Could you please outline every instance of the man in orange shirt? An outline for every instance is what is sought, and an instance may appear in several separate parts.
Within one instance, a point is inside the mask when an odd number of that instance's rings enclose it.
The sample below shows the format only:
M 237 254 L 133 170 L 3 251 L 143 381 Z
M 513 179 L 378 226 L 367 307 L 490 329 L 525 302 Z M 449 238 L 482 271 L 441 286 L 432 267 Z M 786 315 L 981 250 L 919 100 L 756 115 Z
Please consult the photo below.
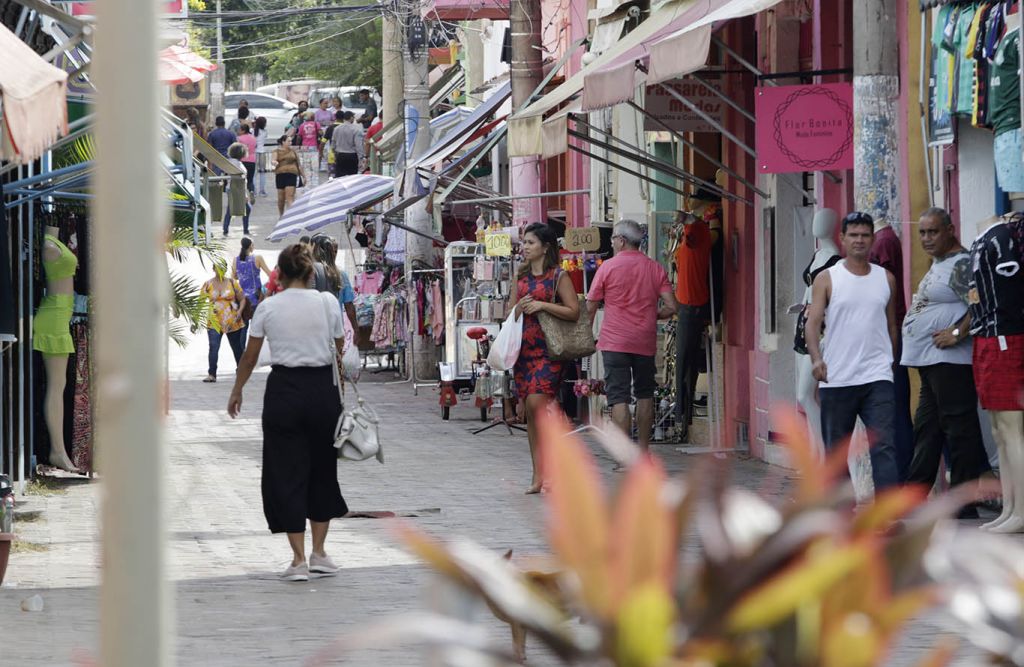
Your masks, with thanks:
M 676 299 L 679 305 L 676 335 L 677 350 L 676 369 L 676 394 L 675 417 L 681 440 L 687 441 L 689 426 L 692 422 L 692 406 L 700 364 L 701 337 L 708 317 L 710 296 L 709 284 L 711 253 L 713 239 L 707 222 L 683 211 L 677 211 L 675 224 L 682 225 L 679 242 L 675 255 L 677 274 Z

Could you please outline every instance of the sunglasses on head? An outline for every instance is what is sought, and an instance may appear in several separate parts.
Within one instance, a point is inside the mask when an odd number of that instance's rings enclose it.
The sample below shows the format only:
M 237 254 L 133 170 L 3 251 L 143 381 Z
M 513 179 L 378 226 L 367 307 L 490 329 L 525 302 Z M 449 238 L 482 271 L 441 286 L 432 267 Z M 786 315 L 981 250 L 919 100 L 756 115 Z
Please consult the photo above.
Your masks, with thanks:
M 874 224 L 874 220 L 872 216 L 866 213 L 860 212 L 852 212 L 844 217 L 843 222 L 846 224 L 867 224 L 872 225 Z

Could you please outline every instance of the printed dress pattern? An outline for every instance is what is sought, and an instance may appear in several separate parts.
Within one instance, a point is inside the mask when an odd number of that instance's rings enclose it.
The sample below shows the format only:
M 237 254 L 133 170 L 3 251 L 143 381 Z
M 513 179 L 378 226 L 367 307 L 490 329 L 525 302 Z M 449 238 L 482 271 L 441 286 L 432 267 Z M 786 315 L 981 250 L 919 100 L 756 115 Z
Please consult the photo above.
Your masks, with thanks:
M 516 393 L 520 399 L 532 394 L 542 394 L 553 396 L 558 394 L 563 373 L 563 362 L 549 359 L 545 335 L 536 315 L 523 315 L 523 338 L 519 357 L 513 369 Z M 518 299 L 530 294 L 536 301 L 552 302 L 554 298 L 557 276 L 556 269 L 552 269 L 539 277 L 528 274 L 519 280 L 517 284 Z

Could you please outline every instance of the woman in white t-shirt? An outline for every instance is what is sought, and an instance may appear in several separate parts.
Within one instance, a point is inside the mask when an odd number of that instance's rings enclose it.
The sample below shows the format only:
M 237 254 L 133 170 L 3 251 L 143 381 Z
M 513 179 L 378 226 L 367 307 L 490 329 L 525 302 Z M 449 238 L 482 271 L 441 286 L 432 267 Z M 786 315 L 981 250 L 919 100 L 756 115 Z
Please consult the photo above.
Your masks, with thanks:
M 340 355 L 345 343 L 343 323 L 336 296 L 308 288 L 314 264 L 307 248 L 293 244 L 282 251 L 278 257 L 279 280 L 284 290 L 261 304 L 250 323 L 248 345 L 239 364 L 227 412 L 236 418 L 242 406 L 242 390 L 255 367 L 265 338 L 270 346 L 272 369 L 266 384 L 262 417 L 263 437 L 263 464 L 261 488 L 264 511 L 271 533 L 286 533 L 293 552 L 292 563 L 281 576 L 288 581 L 308 581 L 309 573 L 334 574 L 339 570 L 323 550 L 330 520 L 345 515 L 348 509 L 337 482 L 337 450 L 333 447 L 334 431 L 342 409 L 334 381 L 333 362 L 334 347 Z M 306 563 L 304 537 L 307 518 L 312 531 L 312 553 Z

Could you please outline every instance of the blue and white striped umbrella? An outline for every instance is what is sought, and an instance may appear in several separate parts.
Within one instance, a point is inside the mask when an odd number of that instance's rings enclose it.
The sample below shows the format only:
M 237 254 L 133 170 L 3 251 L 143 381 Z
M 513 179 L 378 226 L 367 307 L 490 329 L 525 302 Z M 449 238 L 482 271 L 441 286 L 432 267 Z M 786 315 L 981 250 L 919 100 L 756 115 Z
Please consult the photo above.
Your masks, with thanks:
M 334 222 L 344 221 L 350 211 L 358 210 L 379 202 L 392 194 L 394 178 L 370 174 L 358 174 L 333 179 L 313 189 L 296 199 L 278 222 L 272 232 L 267 238 L 272 241 L 278 241 L 291 235 L 300 235 L 313 232 Z

